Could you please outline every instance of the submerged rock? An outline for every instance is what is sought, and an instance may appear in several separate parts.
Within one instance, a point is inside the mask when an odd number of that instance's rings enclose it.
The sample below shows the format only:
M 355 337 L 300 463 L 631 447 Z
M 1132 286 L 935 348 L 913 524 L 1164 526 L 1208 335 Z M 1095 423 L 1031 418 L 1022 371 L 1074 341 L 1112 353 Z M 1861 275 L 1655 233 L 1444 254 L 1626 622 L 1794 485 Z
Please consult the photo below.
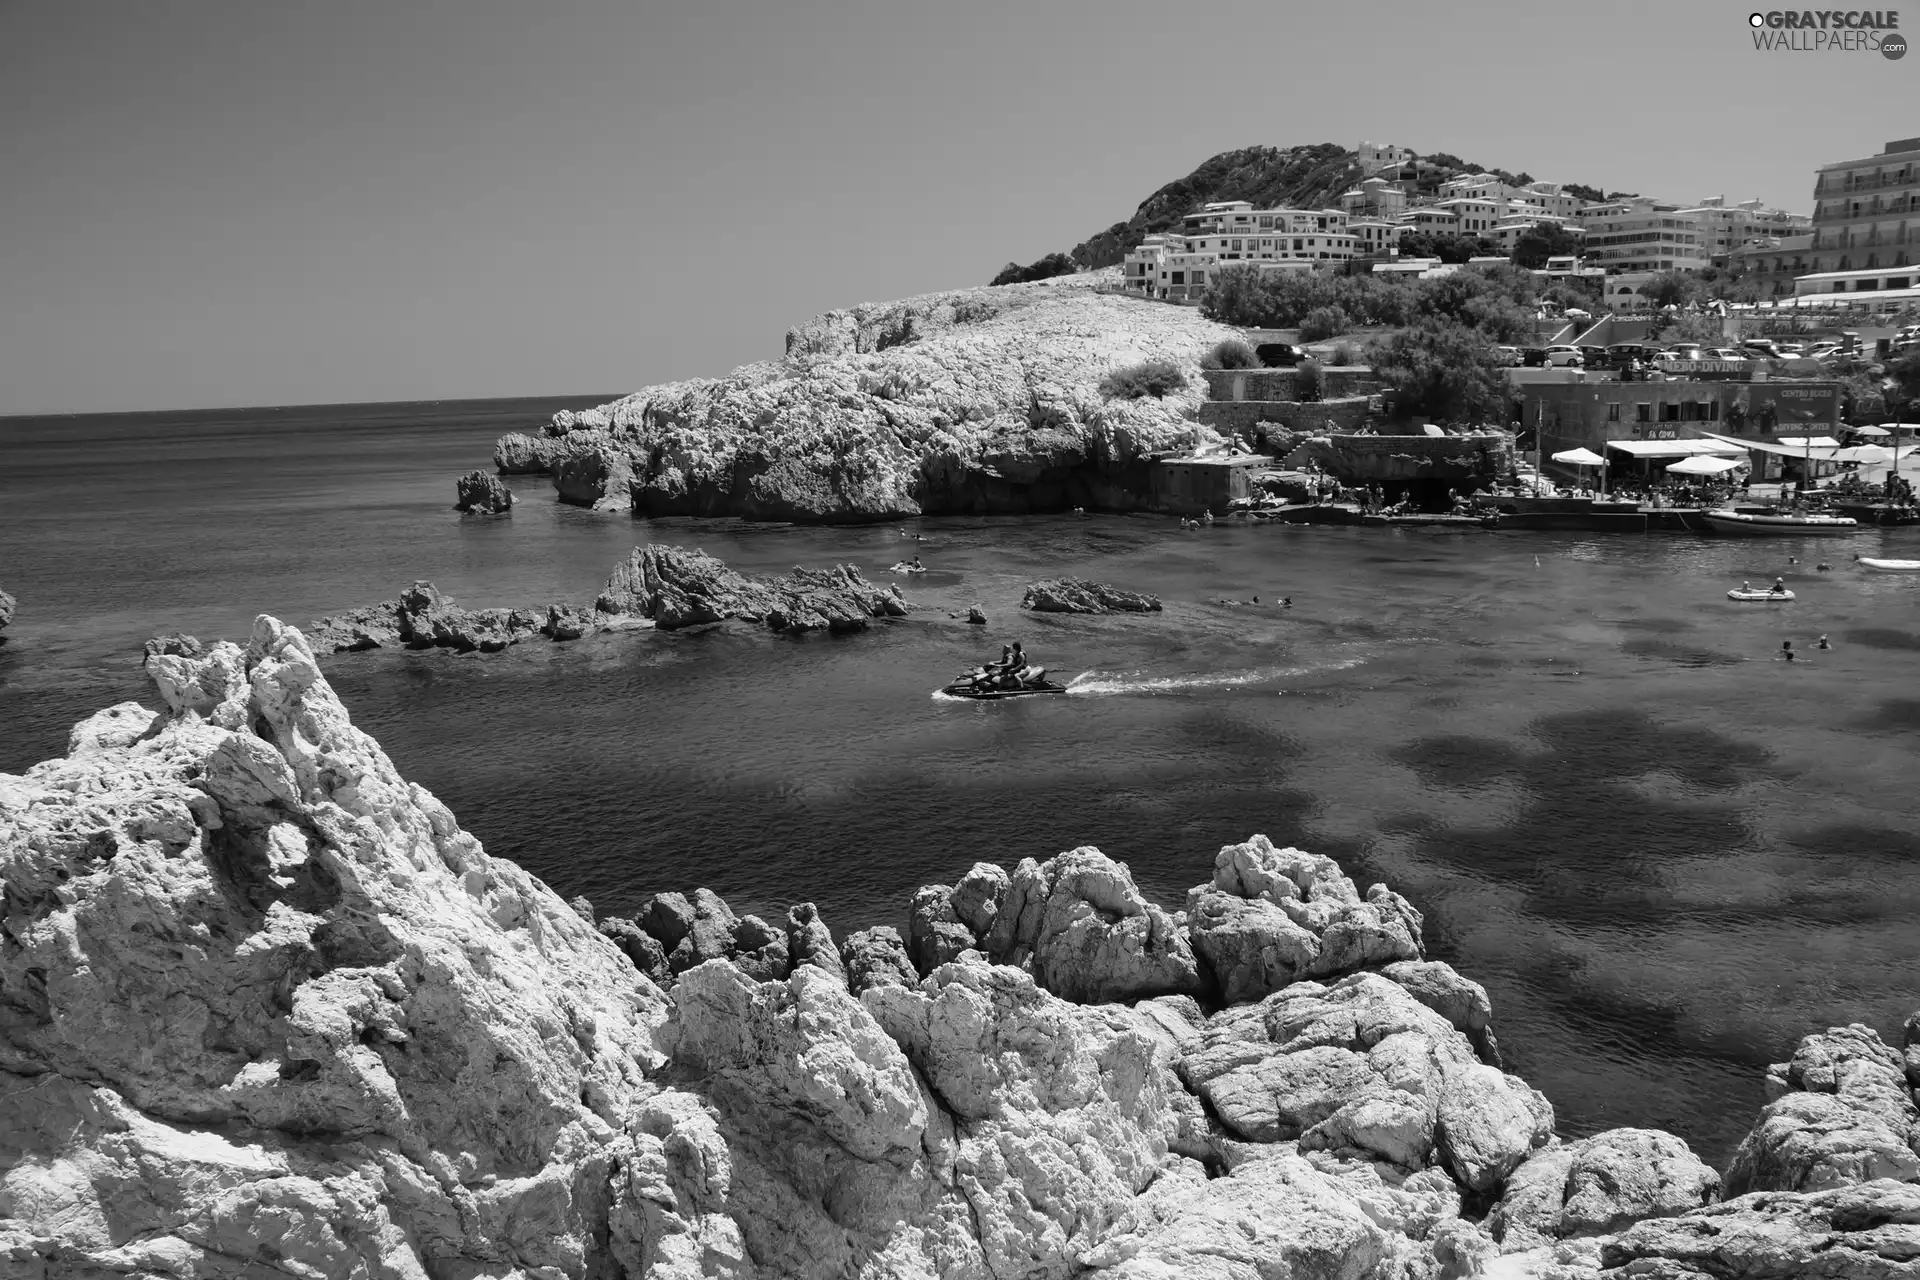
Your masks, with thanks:
M 509 512 L 515 499 L 510 489 L 495 476 L 480 470 L 474 470 L 460 477 L 456 482 L 456 509 L 462 512 L 478 512 L 484 514 L 496 514 Z
M 1022 607 L 1033 611 L 1087 614 L 1161 611 L 1162 605 L 1158 597 L 1142 593 L 1129 592 L 1109 585 L 1081 579 L 1065 578 L 1029 584 L 1023 597 Z

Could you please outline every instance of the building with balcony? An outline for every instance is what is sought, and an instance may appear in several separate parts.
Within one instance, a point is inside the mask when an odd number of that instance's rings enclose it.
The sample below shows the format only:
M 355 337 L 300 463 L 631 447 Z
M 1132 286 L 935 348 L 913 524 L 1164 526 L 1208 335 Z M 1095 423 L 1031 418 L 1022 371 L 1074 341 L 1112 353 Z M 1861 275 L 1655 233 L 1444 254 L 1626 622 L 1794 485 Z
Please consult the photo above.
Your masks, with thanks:
M 1814 274 L 1911 266 L 1920 252 L 1920 136 L 1889 142 L 1880 155 L 1828 164 L 1817 170 L 1814 192 L 1812 261 Z
M 1674 206 L 1643 199 L 1630 199 L 1590 206 L 1579 215 L 1585 236 L 1585 255 L 1589 263 L 1613 272 L 1698 271 L 1710 265 L 1700 240 L 1697 220 Z
M 1458 234 L 1472 236 L 1489 235 L 1500 220 L 1505 206 L 1505 200 L 1475 196 L 1455 196 L 1442 199 L 1433 207 L 1450 211 L 1454 214 Z
M 1408 206 L 1408 197 L 1404 189 L 1380 177 L 1370 177 L 1338 197 L 1341 207 L 1350 219 L 1392 220 L 1404 213 Z
M 1796 279 L 1812 272 L 1812 231 L 1799 234 L 1752 239 L 1733 250 L 1728 256 L 1728 268 L 1739 280 L 1752 282 L 1762 300 L 1794 295 Z
M 1732 253 L 1754 239 L 1795 234 L 1809 229 L 1812 221 L 1808 216 L 1768 207 L 1756 199 L 1729 205 L 1722 197 L 1713 197 L 1678 212 L 1695 220 L 1701 246 L 1711 266 L 1730 267 Z
M 1796 305 L 1830 305 L 1865 311 L 1895 313 L 1920 305 L 1920 266 L 1904 266 L 1840 272 L 1812 273 L 1798 277 L 1793 284 Z
M 1460 232 L 1458 216 L 1453 210 L 1434 205 L 1409 209 L 1400 219 L 1401 223 L 1413 231 L 1427 234 L 1454 235 Z

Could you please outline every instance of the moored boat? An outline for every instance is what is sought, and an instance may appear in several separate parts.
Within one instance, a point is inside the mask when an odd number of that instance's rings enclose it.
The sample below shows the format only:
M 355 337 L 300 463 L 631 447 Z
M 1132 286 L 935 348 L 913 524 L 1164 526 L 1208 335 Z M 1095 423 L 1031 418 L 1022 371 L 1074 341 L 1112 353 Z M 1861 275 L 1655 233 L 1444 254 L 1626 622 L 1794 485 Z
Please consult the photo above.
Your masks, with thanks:
M 1727 592 L 1727 598 L 1740 602 L 1756 602 L 1775 603 L 1792 602 L 1796 597 L 1792 590 L 1768 590 L 1732 589 Z
M 1848 517 L 1806 514 L 1756 513 L 1722 509 L 1700 513 L 1700 518 L 1715 532 L 1734 536 L 1765 537 L 1816 536 L 1854 533 L 1861 527 L 1857 521 Z
M 1865 557 L 1856 555 L 1854 559 L 1861 567 L 1880 572 L 1920 573 L 1920 560 Z

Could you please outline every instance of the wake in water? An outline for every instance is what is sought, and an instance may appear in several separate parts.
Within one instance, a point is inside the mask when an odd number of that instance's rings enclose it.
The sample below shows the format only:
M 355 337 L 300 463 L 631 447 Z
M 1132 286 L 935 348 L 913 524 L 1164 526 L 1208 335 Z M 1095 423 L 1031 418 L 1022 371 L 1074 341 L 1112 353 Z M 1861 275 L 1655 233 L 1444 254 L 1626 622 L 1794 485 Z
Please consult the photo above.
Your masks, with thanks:
M 1068 682 L 1068 695 L 1103 696 L 1125 694 L 1155 694 L 1259 685 L 1352 668 L 1366 662 L 1365 658 L 1356 657 L 1313 666 L 1271 667 L 1169 676 L 1149 676 L 1137 672 L 1108 674 L 1095 671 L 1083 672 Z

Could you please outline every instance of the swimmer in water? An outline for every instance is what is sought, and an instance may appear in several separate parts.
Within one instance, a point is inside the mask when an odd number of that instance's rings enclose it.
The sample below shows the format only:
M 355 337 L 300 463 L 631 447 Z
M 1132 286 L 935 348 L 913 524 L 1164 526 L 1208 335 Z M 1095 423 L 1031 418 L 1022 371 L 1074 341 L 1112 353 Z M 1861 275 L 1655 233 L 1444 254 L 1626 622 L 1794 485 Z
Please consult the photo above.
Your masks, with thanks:
M 1823 634 L 1819 636 L 1817 643 L 1817 648 L 1821 650 L 1830 650 L 1831 648 L 1827 635 Z
M 1823 561 L 1816 565 L 1816 571 L 1829 571 L 1833 568 L 1830 563 Z
M 1796 660 L 1796 656 L 1793 650 L 1791 640 L 1785 640 L 1782 646 L 1782 657 L 1787 661 L 1791 662 Z
M 1290 597 L 1282 597 L 1281 606 L 1290 608 L 1292 603 Z

